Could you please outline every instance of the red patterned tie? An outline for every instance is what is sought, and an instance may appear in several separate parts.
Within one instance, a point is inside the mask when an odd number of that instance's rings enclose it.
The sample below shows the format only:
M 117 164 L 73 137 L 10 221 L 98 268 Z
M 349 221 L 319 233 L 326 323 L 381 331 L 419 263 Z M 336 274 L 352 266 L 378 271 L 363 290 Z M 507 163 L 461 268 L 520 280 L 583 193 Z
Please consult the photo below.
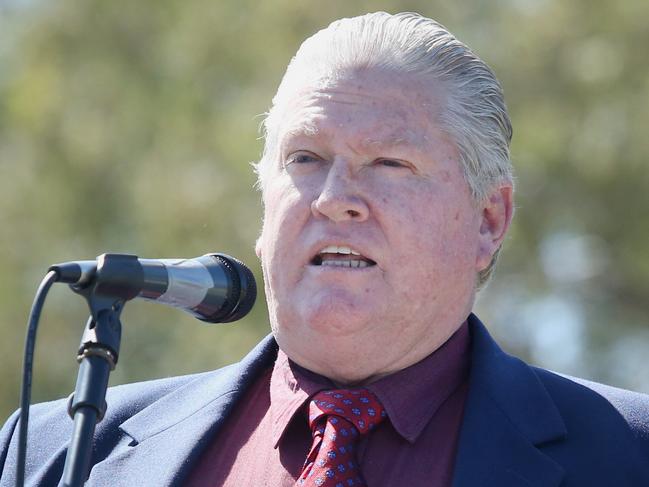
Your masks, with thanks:
M 309 422 L 313 437 L 313 443 L 296 486 L 301 487 L 364 487 L 366 484 L 356 460 L 356 448 L 359 438 L 370 431 L 384 419 L 386 415 L 384 410 L 376 396 L 365 388 L 355 390 L 336 390 L 322 391 L 313 397 L 309 406 Z

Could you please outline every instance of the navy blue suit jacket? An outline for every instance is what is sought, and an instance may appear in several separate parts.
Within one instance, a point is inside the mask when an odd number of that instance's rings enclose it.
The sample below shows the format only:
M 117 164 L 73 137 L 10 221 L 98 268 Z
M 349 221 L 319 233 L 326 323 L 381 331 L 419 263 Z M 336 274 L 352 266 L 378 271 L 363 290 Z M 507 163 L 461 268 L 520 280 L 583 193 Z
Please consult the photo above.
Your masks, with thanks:
M 578 487 L 649 487 L 649 396 L 565 377 L 532 367 L 502 351 L 473 314 L 469 319 L 472 336 L 472 364 L 469 389 L 455 467 L 454 487 Z M 107 416 L 97 427 L 90 475 L 86 486 L 179 486 L 245 391 L 263 371 L 274 363 L 278 346 L 269 336 L 239 363 L 213 372 L 115 387 L 109 390 Z M 64 400 L 34 406 L 30 420 L 27 485 L 53 486 L 59 483 L 72 426 Z M 6 423 L 0 435 L 0 487 L 13 487 L 17 436 L 17 417 L 15 413 Z

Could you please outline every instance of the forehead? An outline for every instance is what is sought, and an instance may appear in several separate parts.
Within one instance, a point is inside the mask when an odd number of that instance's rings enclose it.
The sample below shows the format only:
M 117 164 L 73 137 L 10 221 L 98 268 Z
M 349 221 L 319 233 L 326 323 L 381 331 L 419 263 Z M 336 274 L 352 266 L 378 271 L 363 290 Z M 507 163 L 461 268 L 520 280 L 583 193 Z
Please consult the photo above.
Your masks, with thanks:
M 297 138 L 330 138 L 340 134 L 353 135 L 359 144 L 374 148 L 383 145 L 422 144 L 440 132 L 439 125 L 436 121 L 441 107 L 440 94 L 420 81 L 402 74 L 398 76 L 376 70 L 365 70 L 331 81 L 305 84 L 293 90 L 285 103 L 278 134 L 280 143 Z

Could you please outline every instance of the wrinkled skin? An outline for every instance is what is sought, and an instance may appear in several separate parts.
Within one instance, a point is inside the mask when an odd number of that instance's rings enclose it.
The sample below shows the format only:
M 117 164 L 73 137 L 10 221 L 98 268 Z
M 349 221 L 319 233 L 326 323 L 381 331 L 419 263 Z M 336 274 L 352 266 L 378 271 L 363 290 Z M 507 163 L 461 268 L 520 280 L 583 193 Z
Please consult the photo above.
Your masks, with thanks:
M 278 150 L 269 170 L 263 196 L 265 211 L 263 230 L 257 244 L 257 254 L 261 257 L 272 329 L 280 346 L 293 361 L 340 384 L 363 384 L 402 369 L 423 359 L 446 341 L 468 316 L 474 301 L 477 272 L 486 267 L 504 237 L 512 215 L 512 187 L 506 183 L 494 188 L 484 202 L 476 203 L 463 176 L 456 147 L 435 121 L 441 101 L 433 99 L 417 80 L 400 78 L 375 70 L 357 70 L 333 82 L 307 85 L 297 90 L 285 108 L 279 133 Z M 313 258 L 327 245 L 346 245 L 377 264 L 362 268 L 313 265 Z

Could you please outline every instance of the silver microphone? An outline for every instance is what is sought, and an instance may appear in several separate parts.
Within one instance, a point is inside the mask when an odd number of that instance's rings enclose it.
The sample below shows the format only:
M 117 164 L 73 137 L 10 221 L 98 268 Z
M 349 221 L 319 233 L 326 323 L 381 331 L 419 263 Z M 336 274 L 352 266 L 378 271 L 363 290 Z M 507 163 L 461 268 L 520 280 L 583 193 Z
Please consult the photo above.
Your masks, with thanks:
M 68 262 L 54 265 L 49 268 L 57 273 L 58 281 L 70 284 L 73 289 L 78 290 L 94 285 L 120 296 L 127 300 L 137 297 L 177 307 L 204 321 L 215 323 L 231 322 L 243 318 L 253 307 L 256 297 L 256 283 L 253 275 L 249 268 L 235 258 L 225 254 L 214 253 L 191 259 L 141 259 L 135 256 L 119 254 L 104 254 L 93 260 Z M 103 262 L 107 257 L 111 257 L 111 270 L 103 272 Z M 120 263 L 115 267 L 115 261 Z

